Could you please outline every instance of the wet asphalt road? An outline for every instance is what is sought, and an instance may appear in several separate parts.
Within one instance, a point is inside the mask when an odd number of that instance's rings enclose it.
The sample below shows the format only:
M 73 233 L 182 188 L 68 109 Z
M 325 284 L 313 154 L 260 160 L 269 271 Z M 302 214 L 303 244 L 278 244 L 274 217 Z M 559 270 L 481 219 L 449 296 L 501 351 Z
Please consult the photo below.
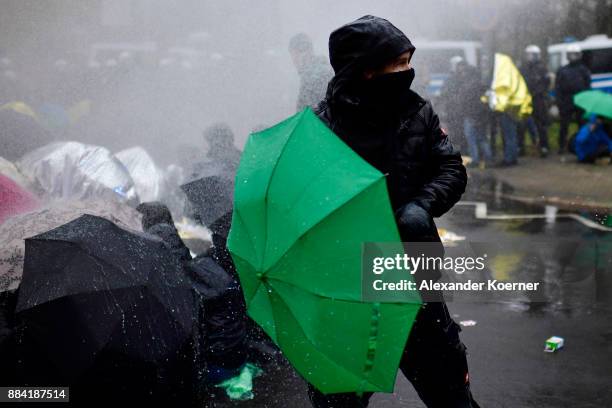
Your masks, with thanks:
M 473 394 L 482 407 L 558 408 L 563 407 L 612 407 L 612 232 L 599 232 L 569 219 L 529 219 L 485 220 L 476 218 L 473 206 L 459 205 L 438 221 L 438 225 L 472 241 L 497 243 L 502 249 L 498 257 L 502 265 L 497 273 L 510 280 L 530 280 L 542 282 L 543 289 L 538 295 L 537 302 L 532 302 L 519 292 L 497 298 L 466 301 L 460 297 L 448 304 L 455 321 L 474 320 L 477 325 L 463 328 L 461 336 L 467 347 Z M 208 406 L 279 407 L 309 407 L 305 384 L 289 367 L 269 368 L 265 377 L 257 380 L 254 400 L 240 404 L 212 403 Z M 394 394 L 375 394 L 370 403 L 372 408 L 401 407 L 424 407 L 409 382 L 399 372 Z M 518 205 L 482 191 L 472 191 L 465 196 L 467 200 L 487 202 L 489 214 L 526 214 L 543 213 L 545 209 Z M 544 353 L 544 340 L 553 335 L 565 338 L 565 348 L 555 353 Z M 528 256 L 515 249 L 520 241 L 536 248 Z

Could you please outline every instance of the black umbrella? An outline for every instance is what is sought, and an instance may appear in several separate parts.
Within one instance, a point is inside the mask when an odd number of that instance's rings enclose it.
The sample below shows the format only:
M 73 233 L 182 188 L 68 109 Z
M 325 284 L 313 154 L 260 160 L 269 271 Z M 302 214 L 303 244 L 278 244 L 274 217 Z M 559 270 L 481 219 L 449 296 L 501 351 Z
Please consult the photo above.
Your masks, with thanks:
M 181 185 L 181 189 L 183 190 L 191 204 L 194 218 L 205 225 L 209 225 L 223 215 L 232 208 L 233 190 L 233 184 L 230 179 L 220 176 L 210 176 L 195 180 L 185 184 Z
M 45 233 L 26 239 L 24 269 L 16 310 L 19 322 L 20 356 L 27 378 L 38 380 L 46 380 L 41 372 L 53 375 L 53 380 L 74 383 L 82 380 L 81 376 L 99 369 L 100 365 L 109 366 L 108 360 L 101 364 L 100 359 L 115 359 L 125 366 L 126 362 L 152 367 L 162 366 L 180 358 L 191 335 L 196 313 L 191 285 L 183 273 L 182 266 L 163 245 L 162 241 L 146 235 L 126 230 L 103 218 L 84 214 L 77 219 Z M 43 370 L 32 370 L 43 364 Z M 116 376 L 126 375 L 117 371 Z M 136 383 L 139 378 L 130 378 Z

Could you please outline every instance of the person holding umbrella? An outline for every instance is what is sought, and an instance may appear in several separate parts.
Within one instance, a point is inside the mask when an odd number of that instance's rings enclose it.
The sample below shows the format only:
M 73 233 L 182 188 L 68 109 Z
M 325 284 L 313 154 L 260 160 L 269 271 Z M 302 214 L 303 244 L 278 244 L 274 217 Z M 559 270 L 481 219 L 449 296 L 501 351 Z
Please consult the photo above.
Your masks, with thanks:
M 325 98 L 314 111 L 309 107 L 269 128 L 249 135 L 236 176 L 231 226 L 227 238 L 227 247 L 239 278 L 248 315 L 258 324 L 309 385 L 309 395 L 314 407 L 365 407 L 374 392 L 392 392 L 399 367 L 409 378 L 428 407 L 478 407 L 471 394 L 464 346 L 459 339 L 459 327 L 451 318 L 440 292 L 408 291 L 398 297 L 384 298 L 366 295 L 363 284 L 372 274 L 363 268 L 366 257 L 383 249 L 375 243 L 387 243 L 394 254 L 425 250 L 431 255 L 441 256 L 443 249 L 432 217 L 442 215 L 458 201 L 465 189 L 467 177 L 460 153 L 452 146 L 430 104 L 410 89 L 415 74 L 409 63 L 415 48 L 406 36 L 387 20 L 367 15 L 331 33 L 330 60 L 335 72 Z M 408 276 L 411 281 L 435 280 L 440 277 L 439 269 Z M 363 243 L 374 243 L 370 252 Z
M 388 191 L 402 241 L 407 242 L 423 241 L 441 242 L 433 219 L 445 213 L 459 200 L 466 187 L 467 179 L 460 152 L 453 147 L 431 104 L 410 89 L 415 73 L 410 63 L 415 48 L 405 34 L 385 19 L 373 16 L 364 16 L 339 28 L 331 33 L 329 41 L 330 59 L 335 75 L 329 84 L 327 94 L 315 112 L 319 118 L 359 155 L 382 173 L 387 174 Z M 460 328 L 452 319 L 442 298 L 423 304 L 406 345 L 400 368 L 415 387 L 423 402 L 429 407 L 478 407 L 471 394 L 465 348 L 459 339 Z M 366 406 L 372 393 L 354 394 L 324 394 L 310 385 L 309 394 L 314 407 L 351 407 Z
M 612 119 L 612 95 L 598 90 L 587 90 L 575 95 L 572 102 L 579 108 L 584 110 L 589 119 L 587 123 L 581 127 L 573 139 L 570 139 L 570 147 L 577 156 L 579 161 L 588 163 L 593 162 L 598 158 L 608 156 L 612 156 L 612 140 L 609 135 L 609 128 L 603 118 L 608 120 Z

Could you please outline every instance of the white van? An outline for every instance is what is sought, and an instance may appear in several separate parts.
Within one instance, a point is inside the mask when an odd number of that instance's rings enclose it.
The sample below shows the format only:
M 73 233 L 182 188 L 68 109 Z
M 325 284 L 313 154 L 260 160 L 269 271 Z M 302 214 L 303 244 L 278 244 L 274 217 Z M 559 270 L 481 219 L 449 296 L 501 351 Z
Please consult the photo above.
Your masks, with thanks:
M 608 92 L 612 92 L 612 39 L 603 34 L 587 37 L 584 41 L 579 41 L 556 44 L 548 46 L 549 66 L 551 72 L 556 73 L 558 69 L 568 63 L 567 54 L 567 48 L 571 45 L 577 45 L 581 48 L 583 56 L 583 60 L 590 70 L 592 74 L 592 80 L 591 84 L 592 88 Z

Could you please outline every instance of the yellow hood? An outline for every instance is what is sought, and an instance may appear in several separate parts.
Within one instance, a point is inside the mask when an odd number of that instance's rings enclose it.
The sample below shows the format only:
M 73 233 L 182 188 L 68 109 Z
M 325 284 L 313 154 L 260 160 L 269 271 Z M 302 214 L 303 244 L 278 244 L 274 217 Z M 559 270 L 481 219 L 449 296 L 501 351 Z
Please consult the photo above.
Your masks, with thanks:
M 527 87 L 525 80 L 509 56 L 496 52 L 495 57 L 493 78 L 490 89 L 484 99 L 489 105 L 492 110 L 499 112 L 504 112 L 512 115 L 517 119 L 522 119 L 532 113 L 532 98 Z

